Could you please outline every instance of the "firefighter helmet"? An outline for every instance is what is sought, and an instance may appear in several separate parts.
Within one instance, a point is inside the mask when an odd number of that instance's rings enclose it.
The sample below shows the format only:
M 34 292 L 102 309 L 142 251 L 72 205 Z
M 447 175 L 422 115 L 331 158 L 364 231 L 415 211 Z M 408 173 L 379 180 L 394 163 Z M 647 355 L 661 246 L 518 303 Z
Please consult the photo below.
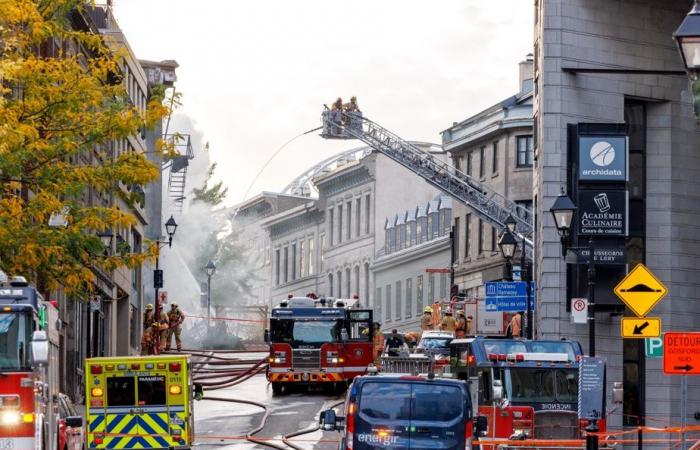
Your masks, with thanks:
M 151 310 L 153 309 L 153 305 L 149 303 L 149 304 L 146 305 L 146 310 Z
M 428 313 L 432 314 L 433 313 L 433 309 L 429 306 L 426 306 L 423 311 L 424 313 Z
M 452 315 L 452 311 L 451 309 L 447 309 L 445 312 L 446 315 Z

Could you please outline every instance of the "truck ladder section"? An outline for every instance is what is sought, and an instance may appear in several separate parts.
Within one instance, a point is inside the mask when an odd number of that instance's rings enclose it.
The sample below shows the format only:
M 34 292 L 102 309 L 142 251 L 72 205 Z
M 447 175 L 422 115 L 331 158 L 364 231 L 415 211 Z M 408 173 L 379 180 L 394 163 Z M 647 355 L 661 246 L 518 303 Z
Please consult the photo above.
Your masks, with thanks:
M 513 202 L 486 185 L 446 163 L 435 159 L 432 155 L 398 136 L 363 116 L 361 112 L 344 112 L 325 110 L 322 114 L 323 131 L 321 136 L 328 139 L 357 139 L 418 175 L 432 185 L 471 208 L 479 217 L 498 229 L 502 229 L 509 214 L 515 219 L 517 226 L 514 233 L 520 240 L 525 242 L 525 252 L 528 259 L 532 260 L 533 244 L 533 232 L 532 213 L 524 207 Z

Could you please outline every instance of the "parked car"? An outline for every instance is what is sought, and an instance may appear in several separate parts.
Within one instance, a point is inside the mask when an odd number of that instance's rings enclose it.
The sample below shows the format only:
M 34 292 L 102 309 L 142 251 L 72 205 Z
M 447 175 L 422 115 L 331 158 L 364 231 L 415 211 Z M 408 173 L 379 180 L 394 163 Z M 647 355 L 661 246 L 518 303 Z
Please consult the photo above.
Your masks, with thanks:
M 486 428 L 484 418 L 479 418 L 475 423 L 468 384 L 460 380 L 416 376 L 369 375 L 356 378 L 348 392 L 345 403 L 345 416 L 338 416 L 332 408 L 321 414 L 320 420 L 323 430 L 335 430 L 343 433 L 338 449 L 368 450 L 377 448 L 471 450 L 473 436 Z
M 68 396 L 64 394 L 59 394 L 58 399 L 58 450 L 82 450 L 84 441 L 84 422 L 83 417 L 79 414 L 74 405 Z

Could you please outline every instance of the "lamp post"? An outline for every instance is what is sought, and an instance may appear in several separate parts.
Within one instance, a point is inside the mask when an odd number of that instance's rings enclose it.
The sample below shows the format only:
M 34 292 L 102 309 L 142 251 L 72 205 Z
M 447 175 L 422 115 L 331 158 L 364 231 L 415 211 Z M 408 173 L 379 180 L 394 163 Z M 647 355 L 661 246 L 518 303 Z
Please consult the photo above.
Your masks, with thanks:
M 506 259 L 506 265 L 507 277 L 508 281 L 513 281 L 512 259 L 514 255 L 515 251 L 517 247 L 517 242 L 514 235 L 512 233 L 506 226 L 502 232 L 498 242 L 498 245 L 504 258 Z
M 112 241 L 114 236 L 112 230 L 108 229 L 104 231 L 97 234 L 100 239 L 105 250 L 111 249 L 112 245 Z
M 205 267 L 205 271 L 207 275 L 207 326 L 209 329 L 211 317 L 211 311 L 210 307 L 211 299 L 211 277 L 215 274 L 216 270 L 216 266 L 211 259 Z
M 697 79 L 700 72 L 700 0 L 696 0 L 695 3 L 679 27 L 673 34 L 673 38 L 676 40 L 680 54 L 688 76 L 692 83 L 692 90 L 694 102 L 694 110 L 697 121 L 700 121 L 700 80 Z
M 531 294 L 531 272 L 529 263 L 526 260 L 526 252 L 525 254 L 526 243 L 523 236 L 520 246 L 521 253 L 520 257 L 521 271 L 521 280 L 526 282 L 526 311 L 527 315 L 526 322 L 526 338 L 532 340 L 534 335 L 534 331 Z M 509 214 L 504 223 L 505 227 L 498 244 L 504 257 L 510 262 L 514 256 L 515 250 L 517 247 L 517 240 L 515 234 L 517 223 L 513 216 Z
M 160 321 L 162 306 L 159 300 L 159 289 L 163 287 L 163 274 L 159 267 L 159 253 L 156 258 L 156 266 L 154 272 L 155 307 L 155 317 Z M 166 222 L 165 226 L 168 237 L 168 241 L 157 241 L 159 250 L 167 244 L 170 248 L 172 245 L 173 237 L 178 226 L 172 215 Z

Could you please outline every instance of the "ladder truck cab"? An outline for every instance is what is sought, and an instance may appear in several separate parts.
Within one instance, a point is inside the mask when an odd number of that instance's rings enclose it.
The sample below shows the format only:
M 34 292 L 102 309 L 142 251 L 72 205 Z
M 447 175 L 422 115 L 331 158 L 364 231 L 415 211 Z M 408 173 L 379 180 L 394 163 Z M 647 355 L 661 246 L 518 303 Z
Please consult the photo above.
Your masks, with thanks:
M 453 377 L 469 381 L 474 397 L 473 403 L 478 405 L 478 414 L 487 418 L 488 427 L 484 439 L 507 439 L 513 437 L 539 439 L 581 439 L 589 422 L 578 419 L 578 391 L 579 363 L 583 356 L 582 347 L 578 342 L 565 340 L 525 340 L 476 337 L 452 340 L 451 345 L 451 372 Z M 601 431 L 605 431 L 605 415 L 598 423 Z
M 356 376 L 366 374 L 368 367 L 373 361 L 373 330 L 372 310 L 359 308 L 359 303 L 357 299 L 348 300 L 327 298 L 316 299 L 311 293 L 309 297 L 291 297 L 272 310 L 268 329 L 266 336 L 270 346 L 270 351 L 267 378 L 272 385 L 273 393 L 280 394 L 285 388 L 293 385 L 308 386 L 318 386 L 335 390 L 344 389 Z
M 0 282 L 0 381 L 0 449 L 25 450 L 51 450 L 57 447 L 58 422 L 57 417 L 59 378 L 57 310 L 51 303 L 45 302 L 35 288 L 29 285 L 23 277 L 14 277 L 7 283 Z M 71 417 L 71 426 L 82 427 L 82 420 L 77 424 L 79 417 Z

